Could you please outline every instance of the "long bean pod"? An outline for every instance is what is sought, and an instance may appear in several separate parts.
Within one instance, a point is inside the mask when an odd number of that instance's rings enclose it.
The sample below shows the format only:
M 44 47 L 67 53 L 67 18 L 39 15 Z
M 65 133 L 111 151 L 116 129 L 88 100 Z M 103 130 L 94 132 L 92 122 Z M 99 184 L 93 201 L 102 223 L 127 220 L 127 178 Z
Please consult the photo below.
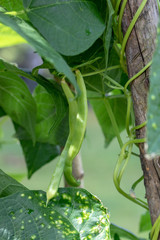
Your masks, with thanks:
M 82 144 L 85 132 L 87 120 L 88 107 L 87 104 L 87 97 L 86 90 L 82 75 L 81 75 L 80 71 L 76 70 L 77 83 L 81 92 L 80 97 L 79 95 L 76 99 L 74 96 L 68 85 L 65 81 L 66 80 L 62 80 L 61 84 L 69 105 L 69 135 L 66 142 L 65 146 L 60 156 L 60 158 L 57 164 L 49 185 L 47 191 L 47 202 L 56 195 L 62 176 L 63 172 L 68 183 L 73 186 L 78 186 L 80 185 L 80 181 L 78 181 L 73 177 L 72 172 L 72 163 L 74 158 L 75 158 L 79 151 Z
M 75 158 L 79 151 L 81 147 L 83 140 L 86 128 L 87 120 L 88 109 L 87 100 L 87 96 L 85 84 L 82 76 L 79 70 L 76 71 L 77 83 L 81 92 L 80 96 L 78 96 L 77 101 L 78 109 L 76 117 L 76 120 L 74 128 L 74 138 L 72 139 L 72 143 L 69 149 L 68 158 L 66 158 L 64 170 L 64 174 L 67 181 L 71 186 L 77 186 L 81 183 L 75 179 L 72 174 L 72 163 L 74 158 Z
M 64 148 L 57 163 L 55 170 L 53 174 L 49 185 L 47 191 L 47 202 L 48 204 L 49 200 L 53 198 L 57 193 L 58 188 L 63 174 L 65 163 L 65 162 L 68 157 L 68 155 L 71 144 L 73 138 L 74 130 L 74 124 L 76 120 L 78 105 L 77 107 L 77 102 L 72 92 L 65 81 L 63 79 L 61 83 L 64 92 L 66 96 L 69 106 L 69 134 Z

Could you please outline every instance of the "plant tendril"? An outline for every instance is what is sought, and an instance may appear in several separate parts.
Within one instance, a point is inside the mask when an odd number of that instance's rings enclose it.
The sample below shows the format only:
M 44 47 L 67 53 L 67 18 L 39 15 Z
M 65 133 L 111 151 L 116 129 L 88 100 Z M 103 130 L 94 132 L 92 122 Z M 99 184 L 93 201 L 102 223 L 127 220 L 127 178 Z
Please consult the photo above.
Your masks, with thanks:
M 137 145 L 137 144 L 145 142 L 146 138 L 140 139 L 135 139 L 135 130 L 139 129 L 145 126 L 146 122 L 143 123 L 130 129 L 129 130 L 132 105 L 131 95 L 129 90 L 127 88 L 129 84 L 142 74 L 150 67 L 152 62 L 150 62 L 136 74 L 131 78 L 129 79 L 123 88 L 124 95 L 126 96 L 127 100 L 127 104 L 126 125 L 126 130 L 129 137 L 129 141 L 124 144 L 121 148 L 121 152 L 116 165 L 115 168 L 113 177 L 114 183 L 119 193 L 121 194 L 125 197 L 139 205 L 148 210 L 148 204 L 142 200 L 136 197 L 134 193 L 134 190 L 137 185 L 142 179 L 142 177 L 135 182 L 132 186 L 131 193 L 131 195 L 122 190 L 120 186 L 121 181 L 125 170 L 129 160 L 131 156 L 132 152 L 133 144 Z M 147 0 L 143 0 L 141 4 L 133 18 L 130 24 L 122 41 L 122 34 L 121 29 L 122 19 L 127 0 L 124 0 L 121 7 L 118 20 L 118 39 L 120 43 L 122 42 L 121 50 L 120 55 L 120 63 L 122 68 L 125 69 L 126 67 L 124 61 L 126 44 L 131 33 L 135 25 L 135 24 L 143 10 L 147 2 Z M 118 0 L 115 9 L 115 15 L 117 15 L 121 1 L 122 0 Z M 114 124 L 113 122 L 113 126 L 114 128 Z

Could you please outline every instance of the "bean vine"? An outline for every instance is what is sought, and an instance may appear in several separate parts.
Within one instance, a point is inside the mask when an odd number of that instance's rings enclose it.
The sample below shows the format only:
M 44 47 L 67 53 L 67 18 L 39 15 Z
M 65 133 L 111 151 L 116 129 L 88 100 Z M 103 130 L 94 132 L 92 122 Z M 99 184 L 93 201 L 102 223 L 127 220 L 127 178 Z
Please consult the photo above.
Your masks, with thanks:
M 80 96 L 76 98 L 72 92 L 70 88 L 66 82 L 65 79 L 62 79 L 61 84 L 63 90 L 68 102 L 69 108 L 69 134 L 66 143 L 62 152 L 59 159 L 47 190 L 47 202 L 48 204 L 49 200 L 56 196 L 58 189 L 63 174 L 63 172 L 68 183 L 72 186 L 78 186 L 80 185 L 80 181 L 78 181 L 73 177 L 72 172 L 72 162 L 78 153 L 82 144 L 85 132 L 87 120 L 88 107 L 87 104 L 87 97 L 86 90 L 82 75 L 81 74 L 79 70 L 76 71 L 77 83 L 81 92 Z

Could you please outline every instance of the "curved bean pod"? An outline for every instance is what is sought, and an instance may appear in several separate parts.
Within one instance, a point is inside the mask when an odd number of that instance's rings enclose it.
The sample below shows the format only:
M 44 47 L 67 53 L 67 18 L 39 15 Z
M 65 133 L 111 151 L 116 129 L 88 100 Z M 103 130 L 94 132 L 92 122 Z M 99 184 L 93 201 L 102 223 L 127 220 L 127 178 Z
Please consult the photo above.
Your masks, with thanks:
M 61 83 L 64 92 L 66 96 L 69 106 L 69 134 L 64 148 L 57 163 L 55 170 L 53 174 L 49 185 L 47 191 L 47 202 L 48 204 L 49 200 L 53 198 L 57 193 L 58 188 L 61 180 L 65 164 L 65 162 L 68 157 L 69 150 L 72 143 L 72 141 L 74 134 L 74 124 L 76 120 L 78 106 L 75 98 L 69 87 L 65 81 L 63 79 Z
M 74 130 L 74 136 L 72 140 L 72 143 L 69 149 L 68 156 L 68 158 L 66 158 L 64 170 L 64 174 L 67 181 L 71 186 L 79 186 L 80 182 L 75 179 L 72 174 L 72 163 L 74 158 L 75 158 L 79 151 L 81 147 L 83 140 L 86 128 L 87 120 L 88 109 L 87 100 L 87 96 L 85 84 L 82 76 L 79 70 L 76 71 L 77 83 L 81 92 L 80 96 L 78 96 L 77 100 L 78 108 Z

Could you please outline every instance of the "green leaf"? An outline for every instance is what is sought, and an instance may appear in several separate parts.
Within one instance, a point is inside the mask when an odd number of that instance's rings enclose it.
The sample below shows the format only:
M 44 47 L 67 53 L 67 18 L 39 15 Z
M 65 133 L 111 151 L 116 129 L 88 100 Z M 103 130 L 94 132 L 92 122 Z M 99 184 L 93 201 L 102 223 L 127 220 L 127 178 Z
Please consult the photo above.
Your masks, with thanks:
M 23 191 L 28 189 L 21 184 L 6 174 L 0 169 L 0 198 L 8 196 L 17 192 Z
M 49 62 L 53 64 L 58 72 L 64 74 L 69 80 L 73 85 L 77 91 L 79 93 L 79 89 L 76 82 L 74 74 L 72 72 L 67 64 L 61 56 L 61 55 L 54 50 L 48 43 L 33 27 L 23 20 L 17 17 L 4 14 L 3 12 L 0 12 L 0 22 L 10 27 L 23 37 L 23 38 L 27 40 L 27 42 L 33 46 L 37 52 Z
M 41 86 L 37 86 L 33 94 L 35 101 L 37 105 L 37 112 L 36 133 L 36 137 L 38 141 L 42 142 L 46 142 L 52 144 L 57 144 L 63 146 L 66 139 L 68 135 L 68 122 L 67 120 L 65 124 L 63 121 L 63 130 L 61 131 L 58 130 L 66 114 L 67 114 L 68 117 L 68 106 L 61 92 L 57 89 L 55 85 L 51 84 L 51 86 L 49 90 L 50 94 L 48 92 L 45 88 Z
M 47 89 L 47 90 L 43 87 L 39 85 L 35 89 L 34 93 L 33 93 L 37 108 L 36 127 L 35 125 L 36 133 L 36 143 L 33 145 L 29 135 L 26 133 L 25 129 L 15 124 L 16 135 L 20 141 L 22 147 L 26 162 L 28 171 L 28 177 L 30 178 L 34 172 L 52 160 L 60 154 L 60 147 L 64 146 L 68 135 L 68 107 L 66 101 L 62 95 L 62 94 L 58 88 L 58 84 L 49 81 L 45 81 L 44 77 L 40 80 L 45 82 L 41 82 Z
M 32 178 L 31 177 L 33 174 L 34 173 L 43 166 L 56 158 L 61 152 L 60 147 L 57 145 L 50 144 L 46 142 L 47 143 L 36 141 L 33 145 L 33 143 L 30 138 L 30 137 L 27 133 L 24 128 L 21 127 L 14 123 L 14 125 L 16 132 L 16 136 L 19 140 L 22 148 L 26 163 L 28 172 L 28 178 Z
M 0 48 L 4 47 L 8 47 L 18 44 L 26 43 L 25 39 L 24 39 L 9 27 L 6 26 L 2 24 L 0 24 Z
M 21 0 L 0 0 L 0 6 L 8 10 L 9 11 L 19 11 L 24 9 L 23 5 L 23 1 Z
M 7 239 L 17 238 L 18 239 L 36 239 L 38 240 L 43 239 L 47 240 L 54 239 L 78 240 L 83 239 L 103 239 L 110 240 L 108 214 L 106 209 L 97 198 L 86 191 L 82 189 L 67 188 L 65 189 L 60 189 L 57 197 L 50 201 L 46 208 L 46 194 L 41 191 L 23 191 L 0 199 L 0 238 Z
M 22 79 L 15 74 L 13 73 L 5 72 L 1 72 L 0 77 L 0 105 L 6 113 L 8 115 L 12 118 L 13 122 L 14 121 L 26 129 L 26 130 L 31 136 L 33 141 L 34 139 L 35 141 L 35 133 L 36 111 L 36 105 L 34 100 L 26 85 Z
M 68 0 L 45 0 L 47 1 L 39 0 L 32 0 L 34 1 L 26 0 L 23 1 L 26 12 L 29 18 L 32 23 L 50 44 L 59 52 L 64 55 L 71 56 L 76 55 L 84 51 L 90 47 L 102 34 L 105 28 L 105 25 L 101 16 L 100 15 L 96 5 L 93 1 L 79 0 L 72 1 Z
M 150 215 L 148 210 L 147 212 L 146 210 L 145 214 L 141 215 L 141 217 L 139 227 L 139 231 L 142 232 L 146 231 L 150 231 L 152 227 Z
M 90 100 L 90 102 L 92 106 L 100 125 L 105 138 L 106 146 L 110 145 L 109 144 L 115 136 L 115 134 L 113 128 L 105 103 L 105 98 L 102 98 L 98 99 L 98 98 L 94 100 Z M 125 127 L 125 122 L 126 114 L 127 104 L 126 100 L 123 95 L 118 95 L 120 96 L 113 95 L 115 96 L 109 97 L 107 99 L 109 102 L 116 120 L 120 133 Z
M 157 46 L 154 54 L 153 59 L 150 76 L 150 88 L 148 98 L 148 104 L 147 123 L 147 135 L 148 151 L 147 149 L 148 154 L 153 154 L 160 155 L 160 106 L 160 86 L 159 82 L 160 70 L 159 65 L 160 53 L 159 48 L 160 50 L 160 21 L 158 25 L 157 42 Z
M 125 238 L 129 240 L 144 240 L 146 239 L 139 238 L 136 236 L 131 232 L 112 223 L 111 222 L 110 229 L 111 235 L 112 237 L 117 234 L 120 238 L 121 237 Z
M 60 153 L 61 152 L 59 147 L 55 145 L 53 145 L 46 143 L 37 142 L 33 145 L 32 141 L 26 140 L 20 140 L 20 143 L 22 147 L 26 162 L 28 171 L 28 178 L 30 178 L 33 174 L 35 172 L 43 166 L 51 161 L 59 155 Z

